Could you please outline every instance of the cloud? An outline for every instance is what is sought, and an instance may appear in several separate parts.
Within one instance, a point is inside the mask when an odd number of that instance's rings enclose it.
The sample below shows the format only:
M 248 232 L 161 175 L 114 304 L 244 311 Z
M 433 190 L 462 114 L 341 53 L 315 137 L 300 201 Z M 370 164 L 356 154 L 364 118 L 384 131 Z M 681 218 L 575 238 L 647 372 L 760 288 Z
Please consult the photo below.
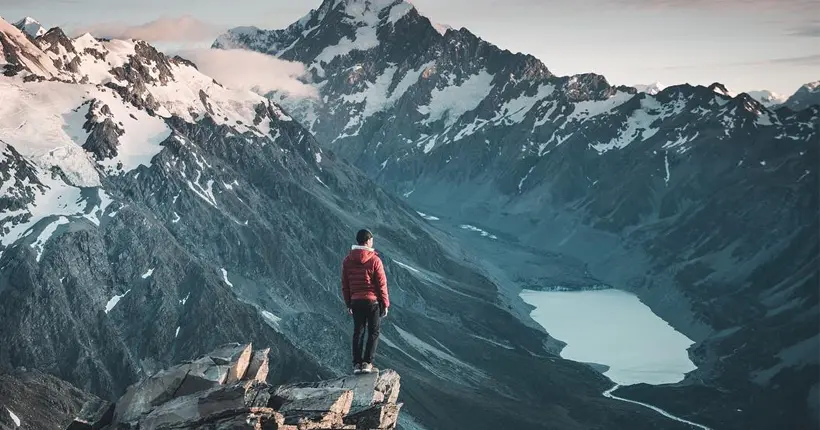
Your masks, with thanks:
M 780 58 L 770 60 L 767 62 L 774 64 L 781 64 L 801 66 L 807 66 L 820 65 L 820 54 L 814 54 L 810 55 L 794 57 Z
M 655 9 L 667 8 L 708 9 L 731 9 L 736 10 L 743 8 L 755 10 L 768 9 L 779 11 L 820 11 L 820 6 L 818 0 L 611 0 L 612 2 L 637 7 Z
M 794 36 L 807 37 L 820 37 L 820 21 L 812 21 L 814 22 L 807 23 L 794 29 L 794 30 L 788 34 Z
M 262 94 L 272 91 L 283 92 L 292 97 L 299 98 L 311 98 L 318 99 L 318 91 L 316 87 L 300 81 L 299 78 L 306 75 L 306 67 L 303 63 L 282 60 L 275 57 L 251 51 L 239 49 L 194 49 L 180 51 L 175 54 L 192 61 L 196 64 L 200 71 L 216 80 L 227 87 L 235 89 L 251 90 Z
M 90 33 L 94 36 L 115 39 L 138 39 L 150 42 L 196 42 L 214 38 L 225 29 L 199 20 L 189 15 L 178 17 L 163 17 L 140 25 L 132 26 L 119 22 L 100 23 L 77 29 L 74 33 L 78 34 Z
M 820 65 L 820 54 L 808 54 L 808 55 L 789 57 L 784 57 L 750 61 L 714 63 L 707 63 L 680 65 L 673 65 L 657 67 L 650 67 L 647 69 L 660 70 L 680 70 L 705 69 L 723 67 L 743 67 L 766 66 L 776 65 L 783 66 L 811 66 Z

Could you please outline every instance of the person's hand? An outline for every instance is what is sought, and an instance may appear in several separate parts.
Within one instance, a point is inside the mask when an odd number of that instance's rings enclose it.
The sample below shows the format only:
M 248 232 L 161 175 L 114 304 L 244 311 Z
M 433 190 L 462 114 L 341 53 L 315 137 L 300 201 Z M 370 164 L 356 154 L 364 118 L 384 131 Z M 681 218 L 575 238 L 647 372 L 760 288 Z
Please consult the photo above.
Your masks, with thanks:
M 353 313 L 352 308 L 347 308 L 347 313 L 350 315 L 354 314 Z
M 388 312 L 388 308 L 382 308 L 381 311 L 380 316 L 383 318 L 387 316 Z

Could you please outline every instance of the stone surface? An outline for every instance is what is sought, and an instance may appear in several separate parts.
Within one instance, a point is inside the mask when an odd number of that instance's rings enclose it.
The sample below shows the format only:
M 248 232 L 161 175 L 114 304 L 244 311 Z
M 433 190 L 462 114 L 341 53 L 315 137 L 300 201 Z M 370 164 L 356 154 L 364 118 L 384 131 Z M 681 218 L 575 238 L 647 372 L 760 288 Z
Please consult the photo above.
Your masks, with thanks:
M 0 373 L 0 428 L 6 425 L 6 430 L 18 430 L 8 411 L 11 410 L 21 422 L 22 428 L 26 430 L 53 429 L 63 429 L 76 417 L 81 413 L 84 404 L 88 402 L 101 402 L 98 398 L 81 390 L 67 382 L 37 370 L 18 368 L 5 373 Z
M 84 404 L 82 409 L 74 420 L 67 428 L 67 430 L 99 430 L 108 425 L 113 421 L 115 406 L 113 403 L 99 399 L 92 399 Z
M 354 411 L 366 408 L 373 404 L 376 391 L 376 383 L 379 373 L 374 372 L 369 374 L 353 375 L 346 376 L 335 379 L 315 382 L 309 382 L 293 384 L 278 388 L 284 391 L 294 389 L 327 389 L 348 390 L 353 393 L 353 397 L 351 401 L 351 411 Z
M 382 399 L 374 399 L 374 403 L 386 402 L 389 403 L 396 403 L 399 395 L 401 385 L 400 382 L 400 375 L 393 370 L 386 370 L 380 372 L 376 382 L 375 389 L 378 393 L 382 394 Z
M 227 374 L 226 379 L 221 383 L 226 384 L 232 384 L 244 379 L 246 373 L 250 365 L 253 354 L 252 344 L 249 344 L 244 347 Z
M 395 428 L 402 405 L 403 404 L 387 403 L 373 406 L 364 410 L 350 415 L 344 419 L 344 423 L 355 425 L 357 429 L 390 429 Z
M 253 355 L 246 374 L 245 379 L 252 379 L 259 382 L 267 382 L 270 363 L 270 348 L 267 349 L 254 351 Z
M 288 387 L 275 390 L 272 396 L 274 401 L 281 405 L 277 409 L 283 412 L 302 411 L 329 412 L 335 413 L 341 415 L 346 415 L 350 411 L 353 399 L 353 391 L 348 389 L 336 388 L 300 388 Z

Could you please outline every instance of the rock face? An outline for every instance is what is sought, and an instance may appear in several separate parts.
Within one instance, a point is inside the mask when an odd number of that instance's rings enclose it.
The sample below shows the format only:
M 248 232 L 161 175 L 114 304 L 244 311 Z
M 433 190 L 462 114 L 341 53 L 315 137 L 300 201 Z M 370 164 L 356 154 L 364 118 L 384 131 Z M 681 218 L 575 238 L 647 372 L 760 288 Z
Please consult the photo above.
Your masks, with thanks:
M 19 368 L 7 373 L 0 374 L 0 430 L 16 430 L 20 429 L 29 430 L 65 428 L 68 423 L 83 410 L 83 404 L 99 404 L 100 399 L 88 393 L 82 391 L 70 383 L 35 369 Z
M 406 1 L 329 0 L 286 29 L 268 31 L 249 27 L 234 29 L 216 39 L 215 48 L 243 47 L 306 64 L 322 102 L 271 95 L 317 136 L 318 140 L 438 222 L 531 252 L 532 259 L 551 261 L 557 253 L 584 263 L 592 279 L 637 293 L 655 312 L 697 342 L 690 355 L 699 368 L 677 387 L 633 387 L 630 392 L 682 416 L 697 410 L 692 420 L 730 429 L 765 429 L 784 425 L 796 428 L 817 427 L 820 343 L 817 334 L 820 243 L 817 239 L 820 196 L 818 175 L 820 106 L 807 102 L 768 108 L 746 94 L 731 94 L 720 82 L 707 86 L 675 85 L 650 94 L 610 84 L 600 75 L 555 76 L 536 58 L 499 49 L 464 29 L 441 32 Z M 509 257 L 488 245 L 485 256 L 520 287 L 546 287 L 558 277 L 526 259 Z M 579 278 L 564 277 L 570 285 L 589 286 Z M 817 86 L 810 83 L 799 93 L 809 97 Z M 521 306 L 517 314 L 526 317 L 528 310 Z
M 797 110 L 801 110 L 809 108 L 812 106 L 820 106 L 820 81 L 817 81 L 809 83 L 802 86 L 791 96 L 782 105 L 791 108 L 789 109 Z
M 253 350 L 252 345 L 227 344 L 204 356 L 157 373 L 130 387 L 115 405 L 98 399 L 89 400 L 66 430 L 131 429 L 149 430 L 160 429 L 278 429 L 287 430 L 328 429 L 394 429 L 403 403 L 397 403 L 401 379 L 392 370 L 313 383 L 275 386 L 269 384 L 264 373 L 260 374 L 258 370 L 268 368 L 273 357 L 269 355 L 270 349 Z M 249 363 L 260 363 L 249 368 Z

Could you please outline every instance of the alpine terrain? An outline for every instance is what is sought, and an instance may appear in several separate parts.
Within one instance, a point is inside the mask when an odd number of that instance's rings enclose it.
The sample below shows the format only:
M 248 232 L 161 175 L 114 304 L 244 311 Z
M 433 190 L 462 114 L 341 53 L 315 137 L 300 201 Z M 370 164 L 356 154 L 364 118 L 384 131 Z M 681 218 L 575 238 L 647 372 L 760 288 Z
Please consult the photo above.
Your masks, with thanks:
M 0 19 L 0 295 L 0 425 L 14 429 L 62 426 L 90 398 L 116 402 L 128 389 L 176 363 L 196 359 L 227 343 L 264 345 L 270 357 L 267 379 L 271 385 L 322 380 L 351 373 L 350 322 L 341 297 L 340 266 L 359 227 L 372 228 L 386 268 L 393 307 L 383 325 L 376 366 L 395 370 L 402 377 L 400 428 L 489 428 L 620 429 L 687 428 L 642 407 L 602 396 L 613 385 L 590 365 L 559 359 L 560 344 L 520 313 L 524 306 L 513 283 L 460 246 L 455 236 L 438 229 L 405 203 L 325 148 L 286 108 L 259 95 L 225 87 L 182 57 L 168 57 L 143 41 L 97 39 L 88 34 L 70 39 L 59 27 L 32 34 Z M 447 170 L 444 157 L 437 169 L 423 174 L 413 157 L 436 156 L 453 148 L 439 132 L 450 117 L 473 108 L 455 103 L 445 116 L 423 127 L 430 136 L 420 148 L 386 140 L 377 157 L 391 151 L 388 185 L 429 187 L 432 180 L 445 184 L 427 202 L 432 208 L 440 198 L 477 186 L 473 169 Z M 339 41 L 333 34 L 375 15 L 342 16 L 343 6 L 330 4 L 286 33 L 292 36 L 310 24 L 325 35 L 298 49 L 318 53 Z M 393 25 L 420 28 L 428 46 L 439 46 L 443 37 L 404 4 L 409 14 L 401 16 L 385 10 L 383 38 L 404 42 L 405 55 L 413 59 L 418 45 L 393 35 Z M 377 69 L 357 69 L 352 77 L 332 74 L 350 55 L 338 55 L 321 75 L 341 80 L 322 91 L 372 87 L 365 77 Z M 424 122 L 414 107 L 426 94 L 408 87 L 403 100 L 372 107 L 375 116 L 354 115 L 364 126 L 400 106 Z M 788 136 L 809 132 L 810 111 L 794 117 L 769 113 L 771 122 L 788 124 Z M 769 155 L 779 177 L 802 165 L 804 158 L 780 150 Z M 554 261 L 568 280 L 587 277 L 583 261 L 565 255 Z M 419 68 L 415 85 L 445 86 L 431 65 Z M 471 145 L 489 168 L 505 145 Z M 533 182 L 522 181 L 521 203 L 539 189 L 535 178 L 548 178 L 532 167 Z M 377 127 L 383 133 L 416 133 L 416 128 L 393 117 L 396 128 Z M 330 134 L 332 118 L 307 122 L 320 137 Z M 704 346 L 704 355 L 733 346 L 742 337 L 726 337 L 726 343 Z M 553 79 L 534 59 L 526 58 L 528 74 Z M 370 128 L 363 128 L 348 144 L 370 147 Z M 786 286 L 778 286 L 771 299 L 784 304 L 793 297 Z M 339 25 L 318 25 L 330 8 Z M 376 43 L 376 20 L 361 29 Z M 797 318 L 806 301 L 778 317 Z M 794 265 L 806 250 L 791 247 Z M 541 234 L 545 227 L 534 217 L 533 229 Z M 806 141 L 788 141 L 793 147 L 807 147 Z M 582 176 L 581 165 L 565 164 Z M 529 156 L 530 163 L 553 159 Z M 349 52 L 374 58 L 375 52 Z M 329 145 L 344 150 L 341 139 Z M 375 157 L 370 150 L 357 158 Z
M 321 99 L 295 99 L 284 94 L 268 94 L 314 134 L 318 141 L 400 196 L 450 234 L 482 232 L 469 246 L 489 271 L 509 281 L 513 288 L 587 287 L 601 283 L 634 292 L 660 316 L 696 342 L 689 354 L 697 366 L 681 383 L 655 387 L 640 384 L 615 390 L 619 396 L 648 403 L 713 429 L 816 428 L 820 414 L 820 339 L 817 328 L 820 238 L 818 232 L 819 105 L 807 100 L 770 108 L 745 93 L 732 94 L 722 85 L 675 85 L 647 92 L 611 84 L 601 75 L 556 76 L 537 58 L 500 49 L 468 31 L 437 26 L 403 0 L 328 0 L 285 29 L 235 28 L 217 38 L 212 47 L 226 49 L 245 48 L 305 64 Z M 509 306 L 522 322 L 528 319 L 529 308 L 514 299 Z M 588 272 L 568 272 L 558 258 L 581 262 Z M 814 93 L 810 84 L 795 95 Z M 541 371 L 529 369 L 530 378 Z

